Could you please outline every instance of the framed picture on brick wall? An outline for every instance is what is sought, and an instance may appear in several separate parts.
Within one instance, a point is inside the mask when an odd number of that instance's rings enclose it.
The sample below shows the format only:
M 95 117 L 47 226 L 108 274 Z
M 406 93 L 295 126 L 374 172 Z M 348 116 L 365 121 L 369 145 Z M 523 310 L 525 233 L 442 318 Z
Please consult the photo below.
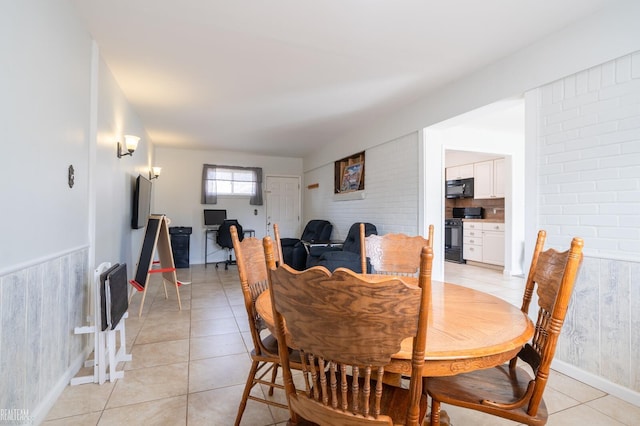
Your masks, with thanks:
M 361 178 L 362 167 L 362 163 L 355 163 L 344 168 L 342 180 L 340 188 L 340 192 L 354 191 L 359 189 Z
M 342 159 L 335 162 L 334 173 L 335 182 L 334 189 L 335 194 L 362 190 L 364 189 L 365 167 L 365 152 L 361 152 Z

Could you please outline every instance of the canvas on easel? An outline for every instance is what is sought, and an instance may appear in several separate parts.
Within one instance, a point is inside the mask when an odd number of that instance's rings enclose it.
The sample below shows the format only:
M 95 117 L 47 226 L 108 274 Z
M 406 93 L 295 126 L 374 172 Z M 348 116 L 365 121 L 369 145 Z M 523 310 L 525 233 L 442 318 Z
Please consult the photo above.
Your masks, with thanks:
M 162 273 L 165 298 L 168 298 L 166 283 L 169 282 L 175 286 L 179 308 L 181 311 L 181 303 L 179 291 L 180 282 L 177 279 L 176 270 L 173 258 L 168 227 L 169 219 L 163 215 L 150 215 L 148 219 L 144 238 L 134 279 L 129 281 L 132 286 L 138 291 L 143 293 L 139 311 L 139 318 L 143 309 L 148 285 L 151 274 L 156 273 Z M 153 269 L 153 259 L 157 249 L 160 268 Z

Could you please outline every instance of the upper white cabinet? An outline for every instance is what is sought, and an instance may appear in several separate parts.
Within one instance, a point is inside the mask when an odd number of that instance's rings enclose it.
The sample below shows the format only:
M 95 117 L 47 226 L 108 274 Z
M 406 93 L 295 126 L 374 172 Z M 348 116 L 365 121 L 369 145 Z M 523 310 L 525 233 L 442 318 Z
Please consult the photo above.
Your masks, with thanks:
M 504 198 L 505 178 L 505 161 L 502 157 L 501 159 L 491 160 L 475 163 L 473 164 L 474 190 L 474 199 Z
M 452 180 L 470 178 L 474 178 L 474 164 L 464 164 L 466 165 L 455 166 L 446 168 L 445 172 L 446 180 Z

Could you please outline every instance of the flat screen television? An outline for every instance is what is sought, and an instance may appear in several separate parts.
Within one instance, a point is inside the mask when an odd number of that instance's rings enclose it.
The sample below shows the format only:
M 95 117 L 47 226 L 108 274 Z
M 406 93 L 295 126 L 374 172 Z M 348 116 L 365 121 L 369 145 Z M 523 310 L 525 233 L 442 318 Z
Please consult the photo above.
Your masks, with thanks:
M 132 229 L 139 229 L 145 227 L 150 213 L 150 209 L 152 188 L 152 182 L 141 175 L 139 175 L 136 180 L 135 187 L 133 193 L 132 221 L 131 223 Z

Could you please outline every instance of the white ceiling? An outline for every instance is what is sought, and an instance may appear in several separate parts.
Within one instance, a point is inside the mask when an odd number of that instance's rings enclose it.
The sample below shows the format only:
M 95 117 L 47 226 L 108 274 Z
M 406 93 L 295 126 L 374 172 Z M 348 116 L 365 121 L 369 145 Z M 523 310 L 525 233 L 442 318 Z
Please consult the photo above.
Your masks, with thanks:
M 614 2 L 610 0 L 415 0 L 411 1 L 395 0 L 254 0 L 236 1 L 214 0 L 70 0 L 99 46 L 101 54 L 156 145 L 187 148 L 237 150 L 272 155 L 301 157 L 354 128 L 364 126 L 428 94 L 432 90 L 508 55 Z

